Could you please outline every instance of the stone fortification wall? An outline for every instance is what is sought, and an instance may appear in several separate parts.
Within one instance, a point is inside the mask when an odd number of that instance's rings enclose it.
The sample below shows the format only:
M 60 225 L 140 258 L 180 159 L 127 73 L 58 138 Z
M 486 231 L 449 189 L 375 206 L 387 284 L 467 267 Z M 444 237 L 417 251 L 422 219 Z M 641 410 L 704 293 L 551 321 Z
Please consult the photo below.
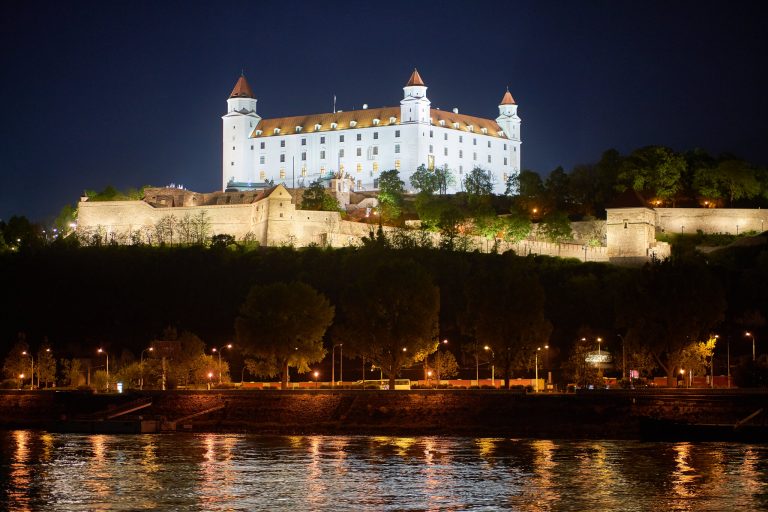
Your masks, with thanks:
M 661 231 L 672 233 L 695 233 L 700 230 L 704 233 L 716 233 L 737 234 L 749 231 L 762 232 L 768 229 L 768 210 L 758 209 L 693 208 L 655 208 L 657 216 L 656 225 Z

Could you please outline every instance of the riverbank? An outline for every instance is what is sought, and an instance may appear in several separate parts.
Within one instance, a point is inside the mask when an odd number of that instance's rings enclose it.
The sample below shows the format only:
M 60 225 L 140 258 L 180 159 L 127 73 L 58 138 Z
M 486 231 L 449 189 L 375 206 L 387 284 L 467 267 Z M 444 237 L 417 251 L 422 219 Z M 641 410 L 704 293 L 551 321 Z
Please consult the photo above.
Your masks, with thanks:
M 98 394 L 74 391 L 43 391 L 0 391 L 0 429 L 48 429 L 64 420 L 88 418 L 105 419 L 110 411 L 119 411 L 128 404 L 147 404 L 127 417 L 158 420 L 184 431 L 326 434 L 429 435 L 453 435 L 554 438 L 640 439 L 648 419 L 674 423 L 733 425 L 768 405 L 768 393 L 760 391 L 622 391 L 588 392 L 573 394 L 529 394 L 492 390 L 361 391 L 357 390 L 253 391 L 148 391 L 119 394 Z M 750 426 L 766 426 L 766 415 L 762 412 L 748 422 Z

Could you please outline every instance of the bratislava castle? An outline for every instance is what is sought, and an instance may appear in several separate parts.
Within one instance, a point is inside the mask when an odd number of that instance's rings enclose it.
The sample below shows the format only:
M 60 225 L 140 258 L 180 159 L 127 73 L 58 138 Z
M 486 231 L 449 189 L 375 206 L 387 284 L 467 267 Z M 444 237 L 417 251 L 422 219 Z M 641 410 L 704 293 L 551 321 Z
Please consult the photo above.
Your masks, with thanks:
M 355 190 L 376 190 L 381 171 L 396 169 L 410 190 L 409 177 L 421 164 L 429 168 L 446 167 L 452 171 L 456 182 L 449 192 L 460 191 L 463 177 L 476 166 L 493 173 L 495 193 L 503 192 L 508 177 L 519 172 L 521 143 L 520 133 L 521 121 L 517 114 L 517 105 L 507 89 L 499 105 L 499 116 L 493 120 L 432 108 L 427 95 L 427 86 L 415 69 L 403 90 L 405 94 L 398 107 L 368 108 L 357 110 L 264 119 L 257 114 L 257 100 L 244 76 L 240 76 L 227 102 L 229 111 L 223 117 L 223 187 L 258 185 L 270 180 L 291 187 L 333 174 L 343 174 L 353 179 Z

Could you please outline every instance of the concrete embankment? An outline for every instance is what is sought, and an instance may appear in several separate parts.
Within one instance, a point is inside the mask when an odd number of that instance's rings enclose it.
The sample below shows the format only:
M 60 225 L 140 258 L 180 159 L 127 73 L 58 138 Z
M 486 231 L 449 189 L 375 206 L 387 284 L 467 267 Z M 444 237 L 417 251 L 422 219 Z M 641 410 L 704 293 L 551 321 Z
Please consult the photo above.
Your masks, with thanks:
M 0 428 L 46 428 L 62 418 L 71 419 L 108 410 L 138 399 L 152 398 L 152 405 L 139 413 L 145 418 L 159 418 L 177 423 L 177 430 L 294 433 L 481 435 L 516 437 L 579 438 L 639 438 L 641 418 L 650 418 L 697 423 L 734 424 L 767 404 L 768 394 L 761 392 L 732 392 L 692 393 L 676 392 L 644 393 L 614 391 L 565 395 L 527 395 L 504 391 L 474 390 L 367 391 L 349 390 L 286 391 L 149 391 L 110 395 L 62 391 L 0 391 Z M 755 421 L 765 422 L 764 415 Z

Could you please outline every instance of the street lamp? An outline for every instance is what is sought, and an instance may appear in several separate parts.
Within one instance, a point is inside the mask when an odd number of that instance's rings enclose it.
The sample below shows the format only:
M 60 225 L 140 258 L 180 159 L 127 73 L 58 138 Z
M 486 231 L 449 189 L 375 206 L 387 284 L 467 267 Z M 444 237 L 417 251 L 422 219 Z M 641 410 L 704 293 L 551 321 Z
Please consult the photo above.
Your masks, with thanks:
M 144 353 L 148 351 L 151 352 L 154 350 L 154 347 L 150 347 L 141 351 L 140 358 L 140 389 L 143 390 L 143 385 L 144 381 L 143 376 L 143 367 Z
M 495 365 L 493 364 L 491 365 L 492 371 L 491 379 L 492 381 L 492 386 L 495 387 Z M 490 351 L 492 359 L 493 360 L 495 360 L 495 355 L 492 349 L 487 345 L 485 345 L 484 348 L 485 351 Z
M 218 366 L 219 380 L 219 384 L 223 383 L 222 382 L 222 368 L 221 355 L 222 349 L 214 347 L 212 350 L 213 353 L 218 353 Z M 234 346 L 230 343 L 231 344 L 227 344 L 224 348 L 230 349 Z
M 28 356 L 30 358 L 31 364 L 31 385 L 30 389 L 34 390 L 34 360 L 33 356 L 31 352 L 29 353 L 26 351 L 22 351 L 22 355 Z
M 538 354 L 542 349 L 542 347 L 537 347 L 535 354 L 535 392 L 537 393 L 539 392 L 538 365 Z M 544 345 L 544 349 L 547 350 L 549 349 L 549 345 Z
M 343 364 L 342 360 L 343 352 L 343 344 L 337 344 L 332 346 L 332 362 L 331 383 L 334 388 L 336 384 L 335 377 L 335 348 L 340 346 L 340 379 L 343 383 Z
M 212 373 L 214 372 L 209 371 L 208 376 L 209 380 L 208 385 L 208 390 L 211 390 L 211 380 L 214 374 Z
M 746 332 L 745 333 L 745 337 L 750 337 L 752 340 L 752 359 L 754 363 L 756 358 L 755 355 L 755 337 L 753 333 L 748 331 Z
M 106 371 L 107 381 L 106 388 L 108 392 L 109 390 L 109 355 L 104 349 L 100 348 L 96 352 L 105 354 L 106 358 Z
M 23 382 L 25 375 L 26 374 L 22 373 L 20 374 L 19 375 L 19 390 L 21 390 Z
M 440 357 L 440 351 L 439 349 L 440 345 L 438 345 L 438 349 L 436 353 L 436 365 L 435 363 L 436 374 L 437 384 L 439 388 L 440 382 L 440 368 L 441 364 Z M 448 344 L 448 339 L 443 339 L 442 342 L 443 346 Z
M 319 388 L 318 387 L 318 385 L 319 371 L 314 371 L 313 375 L 315 380 L 315 389 Z

